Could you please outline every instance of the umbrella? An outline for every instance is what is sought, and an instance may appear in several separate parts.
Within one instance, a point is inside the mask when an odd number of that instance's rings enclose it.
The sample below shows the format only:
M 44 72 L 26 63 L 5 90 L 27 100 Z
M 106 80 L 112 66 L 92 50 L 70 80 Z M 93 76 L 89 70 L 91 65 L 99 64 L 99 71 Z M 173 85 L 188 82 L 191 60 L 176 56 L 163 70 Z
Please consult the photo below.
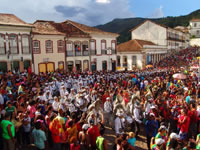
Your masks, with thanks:
M 193 69 L 199 69 L 199 65 L 194 65 L 189 68 Z
M 179 73 L 177 73 L 173 75 L 173 78 L 178 79 L 186 79 L 186 75 Z
M 147 65 L 146 68 L 153 68 L 153 65 Z

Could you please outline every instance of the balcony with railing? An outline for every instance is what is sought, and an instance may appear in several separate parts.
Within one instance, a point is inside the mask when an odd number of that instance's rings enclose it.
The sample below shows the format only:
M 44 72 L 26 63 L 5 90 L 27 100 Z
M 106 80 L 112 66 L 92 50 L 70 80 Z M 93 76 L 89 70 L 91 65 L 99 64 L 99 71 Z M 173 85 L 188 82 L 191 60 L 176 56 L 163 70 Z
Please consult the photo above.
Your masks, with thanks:
M 183 39 L 178 38 L 174 37 L 172 37 L 168 36 L 167 39 L 168 40 L 180 42 L 185 42 L 185 40 Z
M 23 54 L 30 54 L 30 51 L 29 46 L 23 46 Z
M 73 51 L 67 51 L 66 53 L 67 57 L 74 56 L 74 55 Z
M 116 50 L 114 49 L 112 49 L 112 54 L 116 54 Z
M 83 51 L 83 56 L 89 56 L 89 51 L 87 50 L 85 51 Z
M 96 50 L 90 50 L 90 55 L 96 55 Z
M 5 49 L 5 47 L 0 47 L 0 55 L 5 55 L 6 54 Z
M 80 51 L 75 51 L 75 56 L 82 56 L 82 52 Z
M 104 55 L 102 54 L 107 54 L 107 50 L 101 50 L 101 54 Z
M 10 50 L 11 54 L 18 54 L 18 47 L 16 46 L 12 46 L 14 47 L 10 47 Z
M 127 67 L 129 65 L 127 63 L 123 63 L 123 67 Z

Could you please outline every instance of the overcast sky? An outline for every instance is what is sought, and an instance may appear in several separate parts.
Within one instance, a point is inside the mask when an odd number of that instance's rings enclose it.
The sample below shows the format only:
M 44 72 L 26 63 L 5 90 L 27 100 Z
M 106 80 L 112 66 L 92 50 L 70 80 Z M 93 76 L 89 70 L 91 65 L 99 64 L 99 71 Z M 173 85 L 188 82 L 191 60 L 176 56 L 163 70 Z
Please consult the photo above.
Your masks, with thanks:
M 200 0 L 190 0 L 192 1 L 186 0 L 0 0 L 0 13 L 12 13 L 19 17 L 27 22 L 32 23 L 36 20 L 50 20 L 58 22 L 64 21 L 68 19 L 74 21 L 88 25 L 92 26 L 106 23 L 116 18 L 144 17 L 153 18 L 157 18 L 167 16 L 175 16 L 184 15 L 189 13 L 197 9 L 200 3 Z

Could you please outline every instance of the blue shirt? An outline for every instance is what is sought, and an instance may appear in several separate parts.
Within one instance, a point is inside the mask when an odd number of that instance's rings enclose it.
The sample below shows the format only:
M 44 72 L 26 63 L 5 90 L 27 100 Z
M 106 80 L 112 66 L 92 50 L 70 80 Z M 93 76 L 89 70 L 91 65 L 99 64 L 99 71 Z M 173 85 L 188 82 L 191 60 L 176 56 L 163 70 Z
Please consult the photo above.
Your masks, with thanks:
M 129 144 L 134 147 L 135 146 L 136 138 L 134 136 L 133 138 L 129 138 L 128 141 Z
M 190 96 L 187 96 L 186 99 L 186 101 L 189 105 L 190 100 Z
M 152 120 L 147 120 L 145 123 L 145 128 L 146 134 L 152 137 L 156 136 L 157 131 L 158 127 L 158 121 Z

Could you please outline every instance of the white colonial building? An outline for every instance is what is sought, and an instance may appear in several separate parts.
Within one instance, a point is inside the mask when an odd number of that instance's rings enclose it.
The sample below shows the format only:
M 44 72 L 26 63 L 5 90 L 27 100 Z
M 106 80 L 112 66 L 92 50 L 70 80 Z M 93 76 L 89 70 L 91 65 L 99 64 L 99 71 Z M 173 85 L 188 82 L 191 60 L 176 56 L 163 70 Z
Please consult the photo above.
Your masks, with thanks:
M 155 65 L 154 64 L 159 61 L 164 57 L 170 52 L 174 50 L 179 50 L 179 49 L 188 47 L 189 42 L 185 41 L 188 40 L 188 33 L 186 33 L 182 31 L 177 29 L 173 29 L 162 25 L 160 25 L 151 21 L 147 20 L 133 29 L 131 31 L 131 40 L 122 44 L 118 45 L 117 62 L 117 66 L 120 68 L 131 70 L 135 67 L 140 68 L 140 69 L 145 68 L 146 65 L 151 64 Z
M 146 21 L 135 28 L 131 30 L 131 35 L 132 39 L 138 39 L 150 41 L 156 44 L 156 45 L 165 46 L 170 50 L 175 50 L 188 47 L 188 45 L 186 45 L 186 40 L 188 35 L 183 32 L 179 30 L 174 29 L 158 24 L 149 20 Z
M 200 38 L 200 19 L 194 19 L 190 20 L 189 28 L 190 30 L 191 37 L 196 38 Z
M 30 24 L 26 23 L 14 15 L 12 14 L 0 14 L 0 71 L 7 71 L 11 70 L 20 71 L 22 72 L 30 67 L 32 67 L 32 59 L 31 40 L 31 36 L 30 34 L 33 26 Z
M 94 71 L 98 71 L 102 70 L 107 71 L 111 70 L 115 71 L 116 69 L 116 39 L 119 35 L 114 33 L 106 32 L 103 31 L 93 27 L 91 27 L 81 24 L 68 20 L 64 22 L 61 24 L 66 24 L 72 28 L 76 28 L 73 30 L 77 30 L 76 35 L 72 36 L 70 36 L 76 33 L 72 32 L 69 35 L 69 36 L 67 40 L 66 51 L 66 55 L 67 69 L 70 70 L 75 66 L 77 70 L 81 70 L 80 69 L 84 71 L 89 70 Z
M 188 28 L 189 28 L 190 37 L 191 37 L 190 41 L 190 45 L 193 46 L 200 46 L 200 19 L 194 19 L 190 20 L 190 23 Z
M 166 46 L 161 46 L 157 45 L 152 42 L 143 40 L 134 39 L 124 43 L 118 45 L 117 50 L 117 65 L 118 69 L 122 69 L 133 70 L 134 68 L 138 68 L 140 69 L 145 68 L 146 64 L 153 64 L 165 57 L 167 50 Z

